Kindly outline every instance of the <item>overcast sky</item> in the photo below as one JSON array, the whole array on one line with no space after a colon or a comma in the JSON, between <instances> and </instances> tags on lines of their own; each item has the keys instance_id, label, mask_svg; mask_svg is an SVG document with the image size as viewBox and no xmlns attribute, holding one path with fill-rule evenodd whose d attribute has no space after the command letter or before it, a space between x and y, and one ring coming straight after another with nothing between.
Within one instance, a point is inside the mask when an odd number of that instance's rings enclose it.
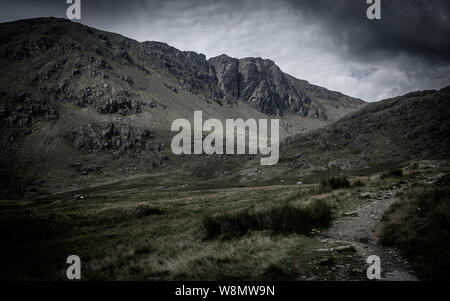
<instances>
[{"instance_id":1,"label":"overcast sky","mask_svg":"<svg viewBox=\"0 0 450 301\"><path fill-rule=\"evenodd\" d=\"M224 53L233 57L259 57L272 59L284 72L318 85L369 101L400 95L414 90L435 89L450 85L450 0L381 0L382 20L371 21L366 18L367 0L233 0L219 1L197 0L99 0L81 0L82 16L80 22L97 28L118 33L140 41L152 40L165 42L182 50L192 50L212 57ZM65 17L67 5L65 0L13 0L1 2L0 22L35 17L50 16Z\"/></svg>"}]
</instances>

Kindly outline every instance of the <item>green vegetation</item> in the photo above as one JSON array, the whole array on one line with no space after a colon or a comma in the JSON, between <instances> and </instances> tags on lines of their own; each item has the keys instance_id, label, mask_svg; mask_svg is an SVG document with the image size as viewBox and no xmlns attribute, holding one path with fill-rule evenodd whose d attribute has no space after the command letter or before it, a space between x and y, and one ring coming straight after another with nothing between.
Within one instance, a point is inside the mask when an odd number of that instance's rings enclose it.
<instances>
[{"instance_id":1,"label":"green vegetation","mask_svg":"<svg viewBox=\"0 0 450 301\"><path fill-rule=\"evenodd\" d=\"M330 225L332 209L328 202L321 200L314 200L312 203L302 207L296 207L291 204L287 204L280 206L276 206L260 212L241 211L233 213L227 213L214 216L205 217L202 222L204 228L206 232L206 237L209 239L221 236L226 239L239 237L246 234L251 231L271 230L275 234L288 234L295 233L309 235L313 227L326 227Z\"/></svg>"},{"instance_id":2,"label":"green vegetation","mask_svg":"<svg viewBox=\"0 0 450 301\"><path fill-rule=\"evenodd\" d=\"M142 206L138 206L134 209L134 213L136 217L143 217L153 215L160 215L164 212L161 209L148 206L149 205L140 205Z\"/></svg>"},{"instance_id":3,"label":"green vegetation","mask_svg":"<svg viewBox=\"0 0 450 301\"><path fill-rule=\"evenodd\" d=\"M319 185L280 185L256 187L234 187L218 188L215 182L202 182L200 186L193 186L188 177L183 184L189 183L188 188L180 189L180 178L175 176L158 176L132 179L102 186L94 186L82 191L67 192L48 197L44 200L30 203L14 202L3 203L0 207L0 237L3 246L0 250L0 279L65 279L66 257L71 254L79 255L83 264L83 280L261 280L276 279L293 280L302 275L315 275L319 272L311 262L320 260L323 255L314 251L322 247L320 242L310 235L311 224L318 229L329 224L331 205L347 206L349 200L359 200L348 196L354 193L351 189L332 192L322 190ZM223 215L231 216L237 212L237 224L224 232L232 239L224 239L226 235L220 234L220 239L205 239L204 220L206 216L215 217ZM260 225L247 224L254 221L257 214ZM325 274L326 268L320 268L325 277L333 278ZM78 195L88 196L83 199L74 199ZM246 221L245 211L249 212L250 218Z\"/></svg>"},{"instance_id":4,"label":"green vegetation","mask_svg":"<svg viewBox=\"0 0 450 301\"><path fill-rule=\"evenodd\" d=\"M348 179L345 177L333 177L329 179L327 180L329 181L323 181L321 184L322 187L324 187L324 189L329 188L332 190L349 188L350 187L350 183Z\"/></svg>"},{"instance_id":5,"label":"green vegetation","mask_svg":"<svg viewBox=\"0 0 450 301\"><path fill-rule=\"evenodd\" d=\"M397 177L401 177L403 175L403 171L400 169L395 169L387 172L382 173L381 178L383 179Z\"/></svg>"},{"instance_id":6,"label":"green vegetation","mask_svg":"<svg viewBox=\"0 0 450 301\"><path fill-rule=\"evenodd\" d=\"M366 184L362 181L358 179L358 180L355 181L352 185L355 187L361 187L365 185Z\"/></svg>"},{"instance_id":7,"label":"green vegetation","mask_svg":"<svg viewBox=\"0 0 450 301\"><path fill-rule=\"evenodd\" d=\"M400 199L397 203L393 204L383 218L380 234L381 242L386 245L397 247L402 253L426 279L435 280L450 280L450 178L448 175L438 180L435 186L424 186L412 188L402 194Z\"/></svg>"},{"instance_id":8,"label":"green vegetation","mask_svg":"<svg viewBox=\"0 0 450 301\"><path fill-rule=\"evenodd\" d=\"M232 186L232 181L199 181L197 177L172 174L162 174L132 178L126 180L53 195L33 202L0 200L0 237L2 244L0 251L0 279L22 279L31 280L48 279L65 280L66 257L74 253L82 258L82 280L279 280L324 279L333 280L348 279L357 280L365 277L365 273L351 272L353 268L364 270L364 263L359 256L336 252L320 252L316 250L342 245L338 242L322 243L317 235L318 231L324 232L330 222L380 197L393 187L443 188L448 187L444 178L434 184L423 184L430 179L436 179L436 175L450 172L448 167L433 169L409 172L401 178L380 179L377 173L367 177L349 178L350 188L332 190L328 184L325 188L320 183L299 185L274 185L246 187ZM418 221L423 227L441 213L433 208L433 217ZM334 265L351 265L347 275L339 269L329 271ZM444 252L449 247L437 243L435 249ZM358 178L364 185L354 185ZM443 230L437 234L444 240ZM306 183L315 183L303 176ZM397 221L392 214L389 221Z\"/></svg>"}]
</instances>

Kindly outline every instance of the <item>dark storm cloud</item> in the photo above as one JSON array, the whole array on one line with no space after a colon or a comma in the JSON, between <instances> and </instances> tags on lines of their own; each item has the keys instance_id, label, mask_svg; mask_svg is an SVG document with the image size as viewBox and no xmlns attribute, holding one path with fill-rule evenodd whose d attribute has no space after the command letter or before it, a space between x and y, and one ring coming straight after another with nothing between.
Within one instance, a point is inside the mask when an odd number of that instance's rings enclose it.
<instances>
[{"instance_id":1,"label":"dark storm cloud","mask_svg":"<svg viewBox=\"0 0 450 301\"><path fill-rule=\"evenodd\" d=\"M335 1L319 0L289 0L293 7L304 12L309 19L319 20L336 41L348 47L349 54L368 59L376 59L390 55L404 54L418 57L431 62L450 63L450 0L382 0L381 13L383 19L373 21L366 18L365 12L368 7L366 1L344 0Z\"/></svg>"},{"instance_id":2,"label":"dark storm cloud","mask_svg":"<svg viewBox=\"0 0 450 301\"><path fill-rule=\"evenodd\" d=\"M382 20L371 21L366 18L367 4L365 0L198 0L82 0L82 23L104 30L115 32L140 41L149 40L162 41L180 49L200 52L210 57L224 53L238 58L252 56L272 59L286 72L298 78L369 101L390 97L416 90L440 88L450 84L450 0L382 0ZM1 3L0 22L26 18L47 16L66 17L66 0L13 0Z\"/></svg>"}]
</instances>

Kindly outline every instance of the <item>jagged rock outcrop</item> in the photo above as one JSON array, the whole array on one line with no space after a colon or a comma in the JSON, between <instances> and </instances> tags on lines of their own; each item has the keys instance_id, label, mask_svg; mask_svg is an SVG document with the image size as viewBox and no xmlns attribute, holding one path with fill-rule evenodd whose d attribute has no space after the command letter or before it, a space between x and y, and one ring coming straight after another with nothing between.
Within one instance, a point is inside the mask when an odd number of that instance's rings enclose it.
<instances>
[{"instance_id":1,"label":"jagged rock outcrop","mask_svg":"<svg viewBox=\"0 0 450 301\"><path fill-rule=\"evenodd\" d=\"M58 119L59 115L57 109L51 102L39 99L35 99L26 93L12 93L14 94L5 96L9 101L0 106L0 119L6 119L9 125L12 126L22 127L29 126L34 122L41 120L45 120L46 121Z\"/></svg>"},{"instance_id":2,"label":"jagged rock outcrop","mask_svg":"<svg viewBox=\"0 0 450 301\"><path fill-rule=\"evenodd\" d=\"M219 87L224 93L245 101L267 114L274 115L282 115L287 112L293 112L303 117L308 116L322 120L327 120L327 109L323 105L319 99L336 99L336 105L343 105L339 103L339 99L345 99L357 106L359 100L354 100L339 93L330 91L310 84L305 81L296 79L282 72L278 66L271 60L264 60L260 58L251 58L237 59L229 57L225 55L220 56L209 59L210 64L214 67Z\"/></svg>"},{"instance_id":3,"label":"jagged rock outcrop","mask_svg":"<svg viewBox=\"0 0 450 301\"><path fill-rule=\"evenodd\" d=\"M210 59L209 62L213 65L218 80L218 84L221 90L229 94L234 97L239 98L240 96L239 73L238 69L239 65L239 59L229 57L225 55L223 55Z\"/></svg>"},{"instance_id":4,"label":"jagged rock outcrop","mask_svg":"<svg viewBox=\"0 0 450 301\"><path fill-rule=\"evenodd\" d=\"M73 129L70 132L70 138L73 142L76 148L85 152L98 152L106 150L112 150L121 152L125 152L131 150L142 150L142 149L158 151L160 147L155 147L155 143L150 143L146 141L152 137L150 131L130 126L126 124L103 123L99 124L90 124Z\"/></svg>"},{"instance_id":5,"label":"jagged rock outcrop","mask_svg":"<svg viewBox=\"0 0 450 301\"><path fill-rule=\"evenodd\" d=\"M97 112L104 114L113 114L117 113L122 115L126 115L140 113L142 110L142 104L138 101L132 99L132 97L128 91L119 91L112 94L108 88L109 87L102 87L96 86L92 87L88 86L78 90L72 91L68 91L66 100L75 104L81 107L91 105L95 108Z\"/></svg>"},{"instance_id":6,"label":"jagged rock outcrop","mask_svg":"<svg viewBox=\"0 0 450 301\"><path fill-rule=\"evenodd\" d=\"M167 70L176 77L180 85L189 92L196 93L202 90L209 90L215 98L222 98L223 95L216 85L217 82L213 68L206 59L205 55L196 53L192 51L181 51L165 43L150 41L146 41L141 44L141 59L145 61L150 65L156 65L156 66Z\"/></svg>"},{"instance_id":7,"label":"jagged rock outcrop","mask_svg":"<svg viewBox=\"0 0 450 301\"><path fill-rule=\"evenodd\" d=\"M130 96L128 92L124 91L115 94L111 97L103 98L97 102L96 106L96 110L101 113L106 114L111 114L118 113L122 115L135 114L141 112L141 103L134 101L129 98Z\"/></svg>"}]
</instances>

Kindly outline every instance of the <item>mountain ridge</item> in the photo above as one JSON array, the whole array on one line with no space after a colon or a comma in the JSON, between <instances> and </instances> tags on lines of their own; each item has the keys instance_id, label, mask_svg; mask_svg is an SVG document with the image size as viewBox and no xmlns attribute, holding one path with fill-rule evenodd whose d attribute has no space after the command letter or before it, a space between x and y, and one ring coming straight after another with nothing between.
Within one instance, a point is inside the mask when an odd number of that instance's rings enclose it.
<instances>
[{"instance_id":1,"label":"mountain ridge","mask_svg":"<svg viewBox=\"0 0 450 301\"><path fill-rule=\"evenodd\" d=\"M52 18L36 18L0 24L0 108L1 140L0 163L2 175L1 185L15 196L16 192L22 193L36 182L44 181L40 190L55 191L134 176L156 173L175 166L184 169L206 170L202 164L223 162L225 171L237 167L247 158L198 158L186 161L170 153L171 122L178 118L192 118L194 110L203 110L203 118L232 119L267 119L275 116L280 119L280 138L321 127L332 122L364 105L363 101L339 95L335 101L326 99L328 95L336 95L323 88L315 88L305 82L291 78L276 67L271 74L264 65L270 61L243 59L249 66L240 70L250 76L242 83L250 87L245 97L236 97L227 90L220 88L216 70L204 55L189 51L181 51L163 42L138 42L121 35L100 30L64 19ZM287 105L290 93L300 101L304 110L294 110ZM294 94L304 88L310 89L303 101ZM263 95L271 95L271 100L266 102ZM251 97L259 97L258 102L250 102ZM315 89L323 93L316 95ZM279 79L272 79L275 74Z\"/></svg>"},{"instance_id":2,"label":"mountain ridge","mask_svg":"<svg viewBox=\"0 0 450 301\"><path fill-rule=\"evenodd\" d=\"M257 167L256 180L262 182L292 175L292 179L320 170L339 173L369 167L384 161L401 162L416 157L431 157L438 153L445 155L449 143L438 135L448 135L446 103L448 88L437 91L413 92L396 100L368 103L313 85L284 73L273 61L256 58L235 59L224 55L207 59L203 54L180 50L161 42L138 42L114 33L109 33L63 19L43 18L0 24L0 116L1 134L0 167L2 174L1 186L7 197L16 198L25 194L31 197L44 193L74 189L81 187L171 171L201 179L225 178L234 183L248 183L242 177L252 165L253 156L197 156L189 158L172 155L169 147L171 138L170 123L177 118L191 119L195 110L202 110L204 118L230 119L256 119L276 117L280 119L281 155L279 164L271 169ZM403 141L408 148L402 150L398 143ZM407 137L409 126L415 134Z\"/></svg>"},{"instance_id":3,"label":"mountain ridge","mask_svg":"<svg viewBox=\"0 0 450 301\"><path fill-rule=\"evenodd\" d=\"M263 60L259 58L230 59L239 61L239 73L233 75L239 83L241 88L240 93L225 88L218 78L222 79L220 57L211 58L207 60L205 55L189 51L181 51L163 42L148 41L138 42L120 35L97 30L84 25L63 19L49 18L36 19L17 21L3 24L4 33L0 40L11 44L9 36L13 33L22 35L24 31L13 27L31 27L31 32L35 35L28 42L20 41L20 36L8 47L3 52L3 56L11 60L26 58L37 51L43 53L55 47L63 47L67 51L95 51L93 63L99 64L101 68L111 68L111 64L107 64L104 60L94 61L96 57L111 57L120 64L128 63L136 66L142 70L145 75L150 71L146 68L154 67L167 71L176 78L176 85L190 93L201 94L208 100L222 104L241 100L250 104L260 111L270 115L283 115L288 111L303 117L308 116L325 121L333 121L342 115L334 114L334 110L342 109L343 113L356 109L365 103L360 100L310 84L303 80L299 80L284 73L270 60ZM81 31L95 37L102 43L95 43L90 47L79 43L77 36ZM72 37L70 45L76 49L68 49L61 41L63 32ZM125 75L124 80L130 83L132 79ZM334 103L328 103L327 99L333 99ZM24 38L30 38L30 34L26 34ZM74 68L73 72L82 72ZM36 31L41 31L38 38Z\"/></svg>"}]
</instances>

